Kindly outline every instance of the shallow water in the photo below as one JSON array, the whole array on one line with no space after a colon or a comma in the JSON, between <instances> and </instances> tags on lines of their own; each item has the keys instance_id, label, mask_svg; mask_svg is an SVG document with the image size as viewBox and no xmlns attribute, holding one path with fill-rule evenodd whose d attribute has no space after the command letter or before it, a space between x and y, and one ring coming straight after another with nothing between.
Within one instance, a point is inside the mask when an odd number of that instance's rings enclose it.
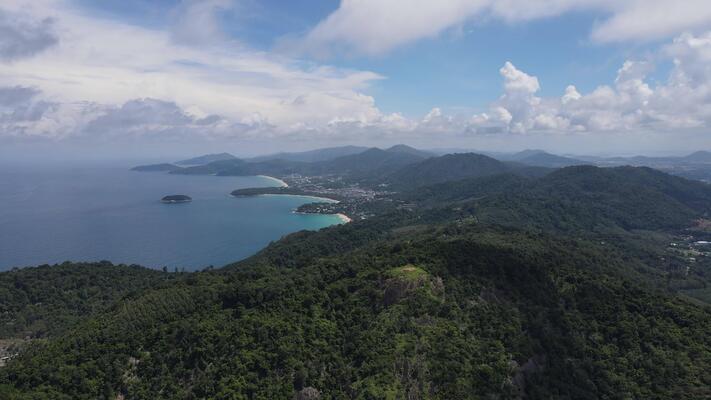
<instances>
[{"instance_id":1,"label":"shallow water","mask_svg":"<svg viewBox=\"0 0 711 400\"><path fill-rule=\"evenodd\" d=\"M279 185L273 180L261 177L228 177L171 175L163 173L144 173L128 171L128 166L29 166L1 165L0 170L0 270L18 267L66 261L88 261L109 260L115 263L135 263L154 268L166 267L193 270L212 265L217 267L247 257L285 234L304 229L318 229L341 222L337 216L296 214L292 211L300 205L309 202L310 198L285 196L231 197L228 193L237 188L272 186ZM190 204L162 204L159 199L168 194L186 194L194 199Z\"/></svg>"}]
</instances>

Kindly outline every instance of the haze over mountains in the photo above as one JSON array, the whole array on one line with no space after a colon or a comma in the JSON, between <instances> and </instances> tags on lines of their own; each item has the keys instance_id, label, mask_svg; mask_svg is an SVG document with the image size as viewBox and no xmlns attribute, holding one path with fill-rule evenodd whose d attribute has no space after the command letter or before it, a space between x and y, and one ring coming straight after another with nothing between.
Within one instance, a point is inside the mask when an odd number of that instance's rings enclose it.
<instances>
[{"instance_id":1,"label":"haze over mountains","mask_svg":"<svg viewBox=\"0 0 711 400\"><path fill-rule=\"evenodd\" d=\"M138 171L164 171L180 174L201 174L234 175L276 174L281 175L297 173L311 174L346 173L354 176L379 169L382 176L393 173L399 168L439 156L450 156L444 159L429 161L434 165L439 162L445 163L444 168L449 168L449 162L452 167L447 173L454 177L473 177L479 174L517 170L524 174L536 174L536 168L526 170L521 167L557 168L578 165L617 166L631 165L636 166L645 166L693 179L711 181L711 152L699 151L686 156L672 157L606 157L583 156L571 157L552 154L542 150L526 150L514 153L493 153L487 152L475 153L453 149L445 152L434 150L421 150L402 144L383 149L354 146L333 147L293 153L279 153L250 158L240 159L228 153L212 154L176 162L172 164L159 164L134 167ZM458 161L463 163L465 159L477 165L455 165ZM466 153L479 155L484 157L466 156L460 155ZM436 183L436 179L426 179L426 183ZM495 159L505 164L495 164Z\"/></svg>"}]
</instances>

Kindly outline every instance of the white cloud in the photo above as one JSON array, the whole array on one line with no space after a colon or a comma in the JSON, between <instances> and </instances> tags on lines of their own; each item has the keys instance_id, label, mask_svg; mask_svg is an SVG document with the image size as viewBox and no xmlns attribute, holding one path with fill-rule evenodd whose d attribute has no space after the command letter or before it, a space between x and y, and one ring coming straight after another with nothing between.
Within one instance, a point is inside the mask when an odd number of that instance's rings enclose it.
<instances>
[{"instance_id":1,"label":"white cloud","mask_svg":"<svg viewBox=\"0 0 711 400\"><path fill-rule=\"evenodd\" d=\"M543 98L536 96L539 89L538 80L507 62L500 72L504 80L504 93L492 106L492 112L475 115L470 122L474 131L482 133L491 133L494 110L504 109L511 114L506 122L499 120L503 132L517 133L546 132L566 133L577 132L638 132L645 131L672 132L679 129L704 128L711 126L711 47L711 32L700 36L685 34L675 39L672 44L664 48L661 55L673 58L674 65L666 82L652 85L646 79L653 66L647 61L626 61L619 70L613 85L600 86L588 94L580 94L574 85L569 85L561 98Z\"/></svg>"},{"instance_id":2,"label":"white cloud","mask_svg":"<svg viewBox=\"0 0 711 400\"><path fill-rule=\"evenodd\" d=\"M378 55L419 40L434 37L449 29L457 28L469 21L479 22L497 18L512 23L561 15L568 12L584 10L600 12L607 16L592 28L591 35L592 39L599 42L610 42L631 40L644 41L670 37L691 29L706 29L711 27L711 2L707 0L484 0L459 0L439 1L417 0L342 0L338 9L318 24L299 41L298 50L317 55L327 55L334 52L341 53L355 52L370 55Z\"/></svg>"},{"instance_id":3,"label":"white cloud","mask_svg":"<svg viewBox=\"0 0 711 400\"><path fill-rule=\"evenodd\" d=\"M42 100L57 105L52 119L64 123L74 120L78 127L74 132L80 132L85 119L75 110L83 105L104 112L123 107L141 99L153 99L171 104L197 118L215 114L231 122L220 135L230 128L243 133L251 125L240 122L259 114L275 134L285 134L301 126L310 129L338 120L355 120L365 123L381 121L384 117L377 108L373 98L362 93L372 82L383 78L377 73L315 65L251 50L240 46L203 46L199 42L219 33L213 25L215 12L229 6L231 2L218 0L206 2L186 2L177 13L191 18L197 16L207 26L202 32L188 32L177 26L176 30L155 30L88 16L78 12L63 0L45 0L31 3L9 1L0 5L0 11L11 18L29 18L33 21L53 21L52 26L58 37L59 45L9 63L0 63L0 86L34 88L40 92ZM4 126L0 136L9 132L61 137L71 133L71 129L58 129L53 135L48 124L26 124L21 129ZM164 108L152 107L153 112L164 113ZM169 114L180 122L180 112ZM25 43L15 40L13 46ZM65 118L59 115L63 112L69 113ZM177 131L169 128L165 133Z\"/></svg>"},{"instance_id":4,"label":"white cloud","mask_svg":"<svg viewBox=\"0 0 711 400\"><path fill-rule=\"evenodd\" d=\"M610 5L614 11L612 16L597 26L592 33L592 38L597 41L604 42L616 42L630 40L645 41L664 38L680 34L685 31L696 29L707 29L711 24L711 3L707 0L630 0Z\"/></svg>"},{"instance_id":5,"label":"white cloud","mask_svg":"<svg viewBox=\"0 0 711 400\"><path fill-rule=\"evenodd\" d=\"M572 101L574 101L579 100L582 96L577 90L575 86L573 85L568 85L565 90L565 94L562 96L561 101L564 105Z\"/></svg>"},{"instance_id":6,"label":"white cloud","mask_svg":"<svg viewBox=\"0 0 711 400\"><path fill-rule=\"evenodd\" d=\"M505 80L504 85L507 94L518 93L525 95L529 95L537 92L540 88L540 86L537 78L529 75L515 68L512 63L507 61L503 67L499 71Z\"/></svg>"},{"instance_id":7,"label":"white cloud","mask_svg":"<svg viewBox=\"0 0 711 400\"><path fill-rule=\"evenodd\" d=\"M342 0L339 9L330 15L306 35L302 45L306 51L312 51L318 54L328 53L333 50L332 45L345 45L346 51L353 50L368 54L379 54L419 39L435 36L450 27L463 22L467 17L484 9L488 0L452 0L444 2L434 2L426 0L391 1L369 0Z\"/></svg>"},{"instance_id":8,"label":"white cloud","mask_svg":"<svg viewBox=\"0 0 711 400\"><path fill-rule=\"evenodd\" d=\"M317 65L255 51L239 46L202 46L199 41L220 33L212 28L190 35L196 42L176 35L175 30L154 30L80 15L61 0L47 0L25 4L9 2L0 7L6 15L20 15L28 21L50 21L58 43L0 65L0 138L34 138L92 140L144 139L149 140L213 140L241 138L293 138L358 140L431 138L435 142L446 137L510 134L628 132L670 132L681 129L698 129L711 127L711 32L699 35L684 33L660 51L660 57L675 63L666 82L651 84L646 75L655 67L650 61L628 61L621 66L615 81L584 94L571 84L560 97L541 97L539 79L508 62L498 71L503 80L503 93L485 112L450 114L436 106L421 119L408 118L399 113L384 113L377 107L375 98L363 93L373 82L384 78L376 73ZM531 1L524 4L511 0L497 2L485 11L503 19L515 21L554 15L573 8L587 8L604 4L616 10L612 2L588 1ZM448 2L433 18L432 36L469 8L485 3L460 1L460 8L451 8ZM232 3L212 0L197 11L187 2L182 13L196 13L212 24L215 13ZM414 40L421 23L413 23L405 35L385 36L382 50ZM370 26L376 35L381 23L393 27L417 21L418 15L405 14L412 19L375 21ZM356 9L369 2L343 2ZM374 39L367 51L381 51ZM639 3L629 1L624 7L635 8ZM418 7L410 7L408 13L419 14ZM384 11L395 3L383 2ZM426 8L433 3L423 2L419 8Z\"/></svg>"}]
</instances>

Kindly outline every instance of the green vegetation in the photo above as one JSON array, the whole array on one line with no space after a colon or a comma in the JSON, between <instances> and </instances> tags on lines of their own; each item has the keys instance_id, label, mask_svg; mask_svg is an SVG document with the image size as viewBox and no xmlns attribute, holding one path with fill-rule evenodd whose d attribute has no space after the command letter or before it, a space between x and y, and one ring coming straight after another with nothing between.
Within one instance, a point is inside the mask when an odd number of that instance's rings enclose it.
<instances>
[{"instance_id":1,"label":"green vegetation","mask_svg":"<svg viewBox=\"0 0 711 400\"><path fill-rule=\"evenodd\" d=\"M423 269L418 267L411 264L407 264L407 265L400 267L395 268L390 271L390 275L394 278L403 280L408 281L418 281L428 277L428 273Z\"/></svg>"},{"instance_id":2,"label":"green vegetation","mask_svg":"<svg viewBox=\"0 0 711 400\"><path fill-rule=\"evenodd\" d=\"M80 264L65 263L60 265L18 269L0 273L0 338L40 338L58 335L84 318L107 310L122 298L137 295L150 288L173 279L175 275L136 266L113 265L107 262Z\"/></svg>"},{"instance_id":3,"label":"green vegetation","mask_svg":"<svg viewBox=\"0 0 711 400\"><path fill-rule=\"evenodd\" d=\"M156 164L137 166L131 169L134 171L143 172L171 172L183 169L177 165L166 163L161 164Z\"/></svg>"},{"instance_id":4,"label":"green vegetation","mask_svg":"<svg viewBox=\"0 0 711 400\"><path fill-rule=\"evenodd\" d=\"M191 202L192 198L186 195L167 195L169 196L165 196L160 200L164 203L182 203Z\"/></svg>"},{"instance_id":5,"label":"green vegetation","mask_svg":"<svg viewBox=\"0 0 711 400\"><path fill-rule=\"evenodd\" d=\"M397 172L388 177L389 181L401 188L425 186L448 181L454 181L469 178L476 178L518 171L517 167L480 154L465 153L463 154L450 154L440 157L431 158Z\"/></svg>"},{"instance_id":6,"label":"green vegetation","mask_svg":"<svg viewBox=\"0 0 711 400\"><path fill-rule=\"evenodd\" d=\"M620 255L586 241L568 240L513 230L468 226L446 225L373 242L345 254L333 256L329 248L295 268L276 260L270 250L228 270L190 274L187 278L119 302L111 312L85 319L69 334L32 346L1 370L5 398L94 398L122 393L129 398L290 398L305 388L316 388L324 398L478 398L496 395L514 399L522 390L531 398L692 398L708 395L711 340L709 311L650 289L618 274L629 266ZM440 282L439 293L417 286L392 294L393 279L409 282ZM309 236L296 241L309 244ZM340 227L330 231L338 237Z\"/></svg>"},{"instance_id":7,"label":"green vegetation","mask_svg":"<svg viewBox=\"0 0 711 400\"><path fill-rule=\"evenodd\" d=\"M670 252L666 247L672 238L710 211L710 187L647 169L569 167L539 178L510 173L443 183L393 195L375 218L312 232L298 232L277 241L247 260L216 270L179 274L106 264L70 264L0 273L0 295L4 338L37 337L0 369L0 399L285 399L300 398L345 399L632 399L690 399L711 397L711 309L705 301L708 263L700 258L691 269L684 251Z\"/></svg>"},{"instance_id":8,"label":"green vegetation","mask_svg":"<svg viewBox=\"0 0 711 400\"><path fill-rule=\"evenodd\" d=\"M187 166L204 165L212 162L228 160L233 160L237 158L229 153L219 153L217 154L209 154L176 162L177 165Z\"/></svg>"}]
</instances>

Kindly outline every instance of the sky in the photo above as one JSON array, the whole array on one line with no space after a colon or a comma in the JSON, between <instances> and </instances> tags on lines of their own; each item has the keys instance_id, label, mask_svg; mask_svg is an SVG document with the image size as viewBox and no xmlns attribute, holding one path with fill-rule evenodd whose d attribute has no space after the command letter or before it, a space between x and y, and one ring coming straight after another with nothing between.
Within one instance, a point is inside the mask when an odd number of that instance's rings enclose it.
<instances>
[{"instance_id":1,"label":"sky","mask_svg":"<svg viewBox=\"0 0 711 400\"><path fill-rule=\"evenodd\" d=\"M536 148L563 154L614 155L647 154L679 154L711 149L711 0L313 0L300 2L283 0L1 0L0 5L0 157L71 157L75 158L170 157L221 151L249 155L351 144L385 146L403 142L417 147L509 151Z\"/></svg>"}]
</instances>

